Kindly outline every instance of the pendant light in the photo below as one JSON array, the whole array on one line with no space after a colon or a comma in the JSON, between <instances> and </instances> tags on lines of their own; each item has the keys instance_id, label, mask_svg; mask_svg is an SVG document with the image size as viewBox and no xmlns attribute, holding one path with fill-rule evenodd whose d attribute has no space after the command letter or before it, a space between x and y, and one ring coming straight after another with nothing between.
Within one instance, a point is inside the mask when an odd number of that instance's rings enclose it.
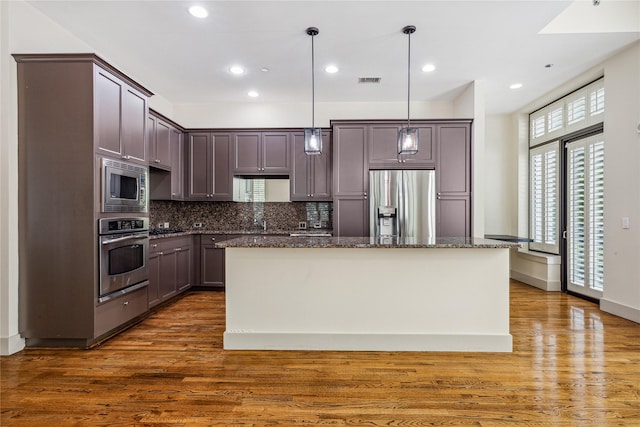
<instances>
[{"instance_id":1,"label":"pendant light","mask_svg":"<svg viewBox=\"0 0 640 427\"><path fill-rule=\"evenodd\" d=\"M398 137L398 155L412 155L418 153L418 128L411 128L410 123L410 79L411 71L410 73L411 59L411 36L416 30L415 26L410 25L404 27L402 30L403 33L408 35L408 68L407 105L407 126L399 130Z\"/></svg>"},{"instance_id":2,"label":"pendant light","mask_svg":"<svg viewBox=\"0 0 640 427\"><path fill-rule=\"evenodd\" d=\"M311 60L312 93L312 127L304 129L305 138L304 143L304 150L306 155L318 155L322 153L322 130L315 127L315 84L314 49L314 38L319 32L318 28L314 27L310 27L305 30L307 35L311 36L311 53L312 51Z\"/></svg>"}]
</instances>

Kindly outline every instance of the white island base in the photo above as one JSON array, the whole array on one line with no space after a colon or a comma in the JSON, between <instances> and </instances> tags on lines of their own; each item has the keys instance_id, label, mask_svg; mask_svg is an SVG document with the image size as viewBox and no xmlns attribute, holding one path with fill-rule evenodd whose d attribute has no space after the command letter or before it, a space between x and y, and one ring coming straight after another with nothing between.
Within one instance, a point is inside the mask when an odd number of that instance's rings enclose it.
<instances>
[{"instance_id":1,"label":"white island base","mask_svg":"<svg viewBox=\"0 0 640 427\"><path fill-rule=\"evenodd\" d=\"M224 349L249 350L320 350L512 352L512 337L509 332L509 248L328 248L226 247L226 330L224 334Z\"/></svg>"}]
</instances>

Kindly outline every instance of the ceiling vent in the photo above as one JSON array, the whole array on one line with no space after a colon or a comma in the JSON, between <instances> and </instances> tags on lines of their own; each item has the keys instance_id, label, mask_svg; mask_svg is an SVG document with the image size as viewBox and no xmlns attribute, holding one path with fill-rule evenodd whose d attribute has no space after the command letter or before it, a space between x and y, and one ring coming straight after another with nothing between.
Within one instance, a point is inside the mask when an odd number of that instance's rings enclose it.
<instances>
[{"instance_id":1,"label":"ceiling vent","mask_svg":"<svg viewBox=\"0 0 640 427\"><path fill-rule=\"evenodd\" d=\"M358 83L363 84L379 84L381 81L381 77L359 77L358 79Z\"/></svg>"}]
</instances>

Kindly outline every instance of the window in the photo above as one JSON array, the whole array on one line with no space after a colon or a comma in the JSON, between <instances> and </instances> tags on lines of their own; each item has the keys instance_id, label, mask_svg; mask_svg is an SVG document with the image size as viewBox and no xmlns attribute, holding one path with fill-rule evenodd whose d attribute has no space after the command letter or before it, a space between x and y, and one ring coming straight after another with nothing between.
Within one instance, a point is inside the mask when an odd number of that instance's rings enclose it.
<instances>
[{"instance_id":1,"label":"window","mask_svg":"<svg viewBox=\"0 0 640 427\"><path fill-rule=\"evenodd\" d=\"M559 250L559 240L558 236L559 224L559 141L534 148L530 152L530 237L534 240L530 245L530 249L557 254Z\"/></svg>"},{"instance_id":2,"label":"window","mask_svg":"<svg viewBox=\"0 0 640 427\"><path fill-rule=\"evenodd\" d=\"M583 129L589 126L603 121L605 96L604 85L604 79L600 79L584 87L575 91L530 115L530 147L536 146L551 141L569 133Z\"/></svg>"}]
</instances>

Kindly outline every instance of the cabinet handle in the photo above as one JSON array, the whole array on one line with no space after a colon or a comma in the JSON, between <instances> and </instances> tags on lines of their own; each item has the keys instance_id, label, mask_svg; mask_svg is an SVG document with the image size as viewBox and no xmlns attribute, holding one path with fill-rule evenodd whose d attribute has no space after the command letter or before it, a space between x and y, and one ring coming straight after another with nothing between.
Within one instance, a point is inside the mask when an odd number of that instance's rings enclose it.
<instances>
[{"instance_id":1,"label":"cabinet handle","mask_svg":"<svg viewBox=\"0 0 640 427\"><path fill-rule=\"evenodd\" d=\"M160 163L160 161L161 160L157 159L153 161L156 163Z\"/></svg>"},{"instance_id":2,"label":"cabinet handle","mask_svg":"<svg viewBox=\"0 0 640 427\"><path fill-rule=\"evenodd\" d=\"M174 252L175 250L177 252L182 250L182 248L174 248Z\"/></svg>"},{"instance_id":3,"label":"cabinet handle","mask_svg":"<svg viewBox=\"0 0 640 427\"><path fill-rule=\"evenodd\" d=\"M211 241L215 241L217 240L213 237L211 237Z\"/></svg>"},{"instance_id":4,"label":"cabinet handle","mask_svg":"<svg viewBox=\"0 0 640 427\"><path fill-rule=\"evenodd\" d=\"M124 155L123 154L122 159L129 160L130 158L130 156L128 155Z\"/></svg>"},{"instance_id":5,"label":"cabinet handle","mask_svg":"<svg viewBox=\"0 0 640 427\"><path fill-rule=\"evenodd\" d=\"M124 301L123 304L125 306L126 306L130 303L128 301Z\"/></svg>"},{"instance_id":6,"label":"cabinet handle","mask_svg":"<svg viewBox=\"0 0 640 427\"><path fill-rule=\"evenodd\" d=\"M440 196L441 194L441 192L438 192L437 195Z\"/></svg>"},{"instance_id":7,"label":"cabinet handle","mask_svg":"<svg viewBox=\"0 0 640 427\"><path fill-rule=\"evenodd\" d=\"M157 253L160 255L164 255L164 252L160 251L162 252Z\"/></svg>"},{"instance_id":8,"label":"cabinet handle","mask_svg":"<svg viewBox=\"0 0 640 427\"><path fill-rule=\"evenodd\" d=\"M158 245L157 244L153 244L152 247L153 248L157 248Z\"/></svg>"}]
</instances>

